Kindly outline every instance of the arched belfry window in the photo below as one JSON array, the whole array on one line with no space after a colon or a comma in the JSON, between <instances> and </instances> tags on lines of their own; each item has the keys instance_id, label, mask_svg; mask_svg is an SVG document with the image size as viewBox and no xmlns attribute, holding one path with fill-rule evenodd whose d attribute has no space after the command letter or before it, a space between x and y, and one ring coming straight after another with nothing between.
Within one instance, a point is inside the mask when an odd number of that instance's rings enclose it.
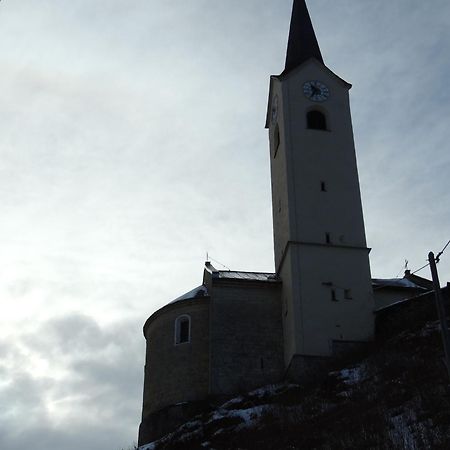
<instances>
[{"instance_id":1,"label":"arched belfry window","mask_svg":"<svg viewBox=\"0 0 450 450\"><path fill-rule=\"evenodd\" d=\"M191 320L189 315L183 315L178 317L175 321L175 345L186 343L189 343L191 339Z\"/></svg>"},{"instance_id":2,"label":"arched belfry window","mask_svg":"<svg viewBox=\"0 0 450 450\"><path fill-rule=\"evenodd\" d=\"M312 110L307 113L307 128L309 129L322 130L327 130L327 122L325 114L324 114L320 111L316 110Z\"/></svg>"}]
</instances>

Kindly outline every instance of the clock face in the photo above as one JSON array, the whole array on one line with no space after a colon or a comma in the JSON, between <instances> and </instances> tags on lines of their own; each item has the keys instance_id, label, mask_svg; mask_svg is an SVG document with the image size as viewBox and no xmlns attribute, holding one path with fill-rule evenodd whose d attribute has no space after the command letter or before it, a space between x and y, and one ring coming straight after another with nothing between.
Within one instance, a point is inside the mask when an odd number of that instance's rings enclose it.
<instances>
[{"instance_id":1,"label":"clock face","mask_svg":"<svg viewBox=\"0 0 450 450\"><path fill-rule=\"evenodd\" d=\"M275 123L277 119L278 113L278 96L276 95L273 99L271 109L271 119L272 123Z\"/></svg>"},{"instance_id":2,"label":"clock face","mask_svg":"<svg viewBox=\"0 0 450 450\"><path fill-rule=\"evenodd\" d=\"M329 88L323 83L319 81L315 80L313 81L309 81L305 82L303 86L303 90L305 97L312 101L317 102L324 102L329 98L330 94Z\"/></svg>"}]
</instances>

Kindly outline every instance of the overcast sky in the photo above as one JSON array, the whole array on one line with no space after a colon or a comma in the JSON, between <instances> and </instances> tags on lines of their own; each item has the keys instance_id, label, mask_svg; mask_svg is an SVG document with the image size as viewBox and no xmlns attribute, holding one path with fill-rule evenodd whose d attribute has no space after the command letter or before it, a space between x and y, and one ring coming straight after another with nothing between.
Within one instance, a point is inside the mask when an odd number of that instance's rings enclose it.
<instances>
[{"instance_id":1,"label":"overcast sky","mask_svg":"<svg viewBox=\"0 0 450 450\"><path fill-rule=\"evenodd\" d=\"M200 284L206 252L230 268L253 271L273 271L271 208L268 143L264 123L270 74L282 72L292 0L4 0L0 2L0 449L4 450L119 450L135 441L140 418L144 352L142 324L155 309ZM351 101L367 236L373 277L396 277L408 259L411 270L424 265L429 250L439 251L450 238L450 121L450 3L446 0L309 0L310 10L326 64L352 85ZM450 248L440 263L442 283L450 279ZM418 274L430 276L427 268Z\"/></svg>"}]
</instances>

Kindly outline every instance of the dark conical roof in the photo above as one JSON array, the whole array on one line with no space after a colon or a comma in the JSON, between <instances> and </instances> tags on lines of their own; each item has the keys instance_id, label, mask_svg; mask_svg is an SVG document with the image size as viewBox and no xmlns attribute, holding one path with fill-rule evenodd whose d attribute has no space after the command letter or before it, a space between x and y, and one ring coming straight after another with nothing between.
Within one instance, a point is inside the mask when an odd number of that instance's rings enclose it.
<instances>
[{"instance_id":1,"label":"dark conical roof","mask_svg":"<svg viewBox=\"0 0 450 450\"><path fill-rule=\"evenodd\" d=\"M323 63L323 60L317 40L308 11L305 0L294 0L292 14L289 37L286 58L285 72L290 71L304 62L309 58L313 57Z\"/></svg>"}]
</instances>

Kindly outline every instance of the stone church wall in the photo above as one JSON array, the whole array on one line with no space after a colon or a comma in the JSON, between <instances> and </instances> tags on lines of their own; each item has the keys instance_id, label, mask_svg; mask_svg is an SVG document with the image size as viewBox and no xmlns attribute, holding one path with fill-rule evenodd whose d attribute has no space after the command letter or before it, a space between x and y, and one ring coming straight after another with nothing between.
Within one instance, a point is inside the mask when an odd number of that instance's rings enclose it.
<instances>
[{"instance_id":1,"label":"stone church wall","mask_svg":"<svg viewBox=\"0 0 450 450\"><path fill-rule=\"evenodd\" d=\"M203 400L208 394L209 380L209 297L189 300L168 305L156 313L149 320L145 329L147 343L144 392L143 419L150 414L167 406L182 402ZM176 317L186 314L191 317L191 343L174 345Z\"/></svg>"},{"instance_id":2,"label":"stone church wall","mask_svg":"<svg viewBox=\"0 0 450 450\"><path fill-rule=\"evenodd\" d=\"M211 298L211 383L210 394L215 395L225 395L251 389L263 385L279 381L283 375L283 359L281 314L280 299L280 284L243 281L214 280Z\"/></svg>"}]
</instances>

